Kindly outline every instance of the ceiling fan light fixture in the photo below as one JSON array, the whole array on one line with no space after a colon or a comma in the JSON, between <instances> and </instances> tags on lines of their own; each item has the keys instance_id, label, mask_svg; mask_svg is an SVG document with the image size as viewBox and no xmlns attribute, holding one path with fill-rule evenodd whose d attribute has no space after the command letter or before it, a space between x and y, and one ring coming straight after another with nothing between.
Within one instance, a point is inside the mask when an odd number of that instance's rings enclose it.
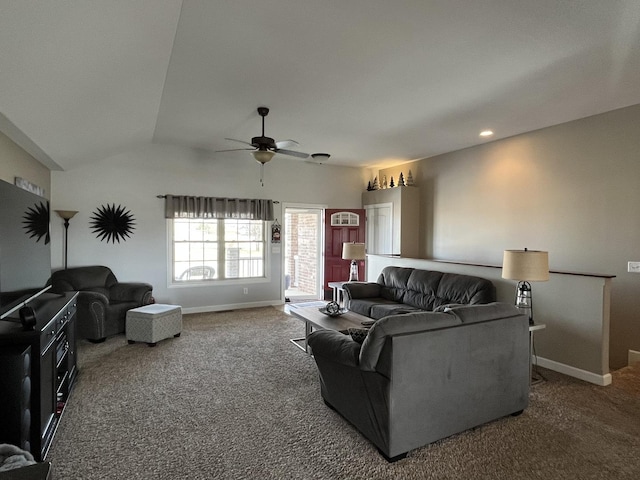
<instances>
[{"instance_id":1,"label":"ceiling fan light fixture","mask_svg":"<svg viewBox=\"0 0 640 480\"><path fill-rule=\"evenodd\" d=\"M252 154L257 162L264 164L268 162L272 159L275 154L275 152L267 150L257 150L253 152L252 153Z\"/></svg>"},{"instance_id":2,"label":"ceiling fan light fixture","mask_svg":"<svg viewBox=\"0 0 640 480\"><path fill-rule=\"evenodd\" d=\"M326 153L315 153L311 154L313 161L314 161L321 164L328 160L330 158L330 154Z\"/></svg>"}]
</instances>

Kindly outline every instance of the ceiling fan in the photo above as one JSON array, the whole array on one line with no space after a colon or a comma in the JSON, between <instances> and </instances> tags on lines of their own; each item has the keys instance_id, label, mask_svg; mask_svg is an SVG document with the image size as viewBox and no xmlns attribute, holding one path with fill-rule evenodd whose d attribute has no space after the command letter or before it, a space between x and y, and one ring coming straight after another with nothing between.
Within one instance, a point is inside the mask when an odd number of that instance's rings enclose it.
<instances>
[{"instance_id":1,"label":"ceiling fan","mask_svg":"<svg viewBox=\"0 0 640 480\"><path fill-rule=\"evenodd\" d=\"M224 139L248 145L253 148L240 148L224 150L218 150L215 152L225 152L245 150L252 150L252 154L256 160L263 165L271 160L276 153L307 159L309 154L288 149L284 147L297 146L300 144L292 140L286 140L277 142L272 138L265 136L265 118L269 112L269 108L263 106L257 108L257 112L262 118L262 132L261 136L253 137L250 142L229 138Z\"/></svg>"}]
</instances>

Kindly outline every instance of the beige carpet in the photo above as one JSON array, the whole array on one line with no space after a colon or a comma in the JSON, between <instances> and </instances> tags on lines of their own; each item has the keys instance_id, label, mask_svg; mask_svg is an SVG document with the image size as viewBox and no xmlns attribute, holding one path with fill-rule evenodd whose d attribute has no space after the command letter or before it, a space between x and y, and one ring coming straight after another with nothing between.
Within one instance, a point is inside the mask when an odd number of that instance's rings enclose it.
<instances>
[{"instance_id":1,"label":"beige carpet","mask_svg":"<svg viewBox=\"0 0 640 480\"><path fill-rule=\"evenodd\" d=\"M368 441L322 402L314 362L287 340L304 332L301 322L272 307L231 312L185 316L182 337L163 341L152 349L143 344L128 345L123 335L98 345L82 342L78 347L81 373L49 455L57 479L473 479L638 479L640 468L640 368L629 367L614 374L614 385L602 388L545 370L547 381L532 387L530 407L519 417L509 417L412 451L405 460L389 465Z\"/></svg>"}]
</instances>

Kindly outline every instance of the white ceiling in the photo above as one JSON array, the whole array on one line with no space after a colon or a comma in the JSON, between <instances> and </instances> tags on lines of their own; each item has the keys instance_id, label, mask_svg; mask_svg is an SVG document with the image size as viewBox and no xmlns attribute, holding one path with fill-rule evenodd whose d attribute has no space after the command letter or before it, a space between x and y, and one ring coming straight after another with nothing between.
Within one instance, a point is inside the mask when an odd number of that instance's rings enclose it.
<instances>
[{"instance_id":1,"label":"white ceiling","mask_svg":"<svg viewBox=\"0 0 640 480\"><path fill-rule=\"evenodd\" d=\"M228 137L248 141L262 129L256 107L264 105L272 109L266 120L266 135L278 140L296 139L301 151L331 153L330 164L380 166L426 157L486 142L477 136L481 129L492 128L500 138L640 103L640 4L639 0L185 0L0 0L0 129L49 167L68 169L151 143L174 144L202 149L212 160L231 161L249 156L248 152L212 153L217 150L243 146L224 139Z\"/></svg>"}]
</instances>

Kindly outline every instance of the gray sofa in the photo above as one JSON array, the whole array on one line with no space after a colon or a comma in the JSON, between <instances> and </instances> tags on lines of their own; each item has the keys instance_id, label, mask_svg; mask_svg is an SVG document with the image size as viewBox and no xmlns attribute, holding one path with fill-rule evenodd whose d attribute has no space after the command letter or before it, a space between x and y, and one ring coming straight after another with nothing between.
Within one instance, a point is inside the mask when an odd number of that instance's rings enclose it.
<instances>
[{"instance_id":1,"label":"gray sofa","mask_svg":"<svg viewBox=\"0 0 640 480\"><path fill-rule=\"evenodd\" d=\"M529 363L528 318L512 305L500 303L450 307L443 312L419 312L388 316L376 321L361 344L339 331L321 330L312 332L308 339L319 371L322 398L372 442L389 462L402 458L410 450L502 417L521 413L528 406L529 386Z\"/></svg>"},{"instance_id":2,"label":"gray sofa","mask_svg":"<svg viewBox=\"0 0 640 480\"><path fill-rule=\"evenodd\" d=\"M376 282L355 282L343 284L348 309L352 311L376 320L391 315L423 311L433 311L451 304L478 304L494 302L496 298L495 286L488 279L465 275L391 266L383 268Z\"/></svg>"}]
</instances>

